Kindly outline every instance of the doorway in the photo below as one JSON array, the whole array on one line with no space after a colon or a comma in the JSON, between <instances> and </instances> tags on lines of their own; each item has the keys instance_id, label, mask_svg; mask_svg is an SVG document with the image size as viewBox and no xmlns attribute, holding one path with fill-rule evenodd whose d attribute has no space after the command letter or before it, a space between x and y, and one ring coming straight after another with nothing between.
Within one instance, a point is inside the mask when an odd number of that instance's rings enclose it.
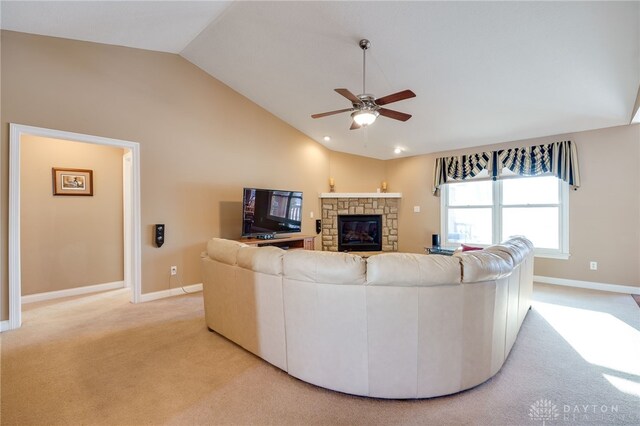
<instances>
[{"instance_id":1,"label":"doorway","mask_svg":"<svg viewBox=\"0 0 640 426\"><path fill-rule=\"evenodd\" d=\"M122 148L125 153L123 160L123 180L124 258L124 277L125 287L131 287L131 303L139 303L141 294L141 235L140 212L140 151L138 143L129 141L16 124L11 123L10 128L9 169L9 248L8 252L9 296L9 320L8 329L20 328L22 315L21 300L21 260L20 243L21 239L20 220L20 161L21 139L24 135L28 135Z\"/></svg>"}]
</instances>

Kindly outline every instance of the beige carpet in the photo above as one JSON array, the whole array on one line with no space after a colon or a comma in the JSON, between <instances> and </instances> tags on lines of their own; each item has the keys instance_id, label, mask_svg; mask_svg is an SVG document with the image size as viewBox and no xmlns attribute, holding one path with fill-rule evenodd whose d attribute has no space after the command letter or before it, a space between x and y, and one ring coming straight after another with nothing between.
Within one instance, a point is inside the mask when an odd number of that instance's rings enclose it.
<instances>
[{"instance_id":1,"label":"beige carpet","mask_svg":"<svg viewBox=\"0 0 640 426\"><path fill-rule=\"evenodd\" d=\"M534 308L529 313L508 360L496 377L473 389L448 397L406 401L369 399L332 392L299 381L206 329L200 293L134 305L127 303L128 295L123 290L24 306L24 324L21 329L1 334L1 424L9 425L67 424L71 425L214 424L328 424L541 425L547 414L545 425L640 424L640 310L631 296L541 285L536 285ZM551 411L532 420L532 405L548 399Z\"/></svg>"}]
</instances>

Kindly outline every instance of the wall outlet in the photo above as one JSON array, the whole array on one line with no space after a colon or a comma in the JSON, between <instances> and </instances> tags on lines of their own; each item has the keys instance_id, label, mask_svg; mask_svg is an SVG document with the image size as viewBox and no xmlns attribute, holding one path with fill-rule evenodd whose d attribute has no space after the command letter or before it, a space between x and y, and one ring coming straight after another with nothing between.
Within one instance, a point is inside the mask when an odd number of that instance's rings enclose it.
<instances>
[{"instance_id":1,"label":"wall outlet","mask_svg":"<svg viewBox=\"0 0 640 426\"><path fill-rule=\"evenodd\" d=\"M177 275L177 266L171 266L170 269L170 274L173 276Z\"/></svg>"},{"instance_id":2,"label":"wall outlet","mask_svg":"<svg viewBox=\"0 0 640 426\"><path fill-rule=\"evenodd\" d=\"M598 263L595 261L591 261L590 264L590 270L597 270L598 268Z\"/></svg>"},{"instance_id":3,"label":"wall outlet","mask_svg":"<svg viewBox=\"0 0 640 426\"><path fill-rule=\"evenodd\" d=\"M314 219L312 218L314 218L314 214L312 210L310 213L310 218Z\"/></svg>"},{"instance_id":4,"label":"wall outlet","mask_svg":"<svg viewBox=\"0 0 640 426\"><path fill-rule=\"evenodd\" d=\"M420 210L420 206L414 206L413 209L414 213L419 213L421 209Z\"/></svg>"}]
</instances>

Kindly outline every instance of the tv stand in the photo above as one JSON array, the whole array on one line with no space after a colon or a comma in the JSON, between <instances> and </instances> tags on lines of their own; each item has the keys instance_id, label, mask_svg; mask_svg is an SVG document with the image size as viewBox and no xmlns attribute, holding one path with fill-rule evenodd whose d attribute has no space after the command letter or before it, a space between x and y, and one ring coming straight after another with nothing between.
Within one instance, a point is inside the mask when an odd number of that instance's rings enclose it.
<instances>
[{"instance_id":1,"label":"tv stand","mask_svg":"<svg viewBox=\"0 0 640 426\"><path fill-rule=\"evenodd\" d=\"M243 238L236 241L252 246L260 247L267 246L272 246L284 249L296 249L315 250L315 236L298 236L294 237L278 237L271 239Z\"/></svg>"}]
</instances>

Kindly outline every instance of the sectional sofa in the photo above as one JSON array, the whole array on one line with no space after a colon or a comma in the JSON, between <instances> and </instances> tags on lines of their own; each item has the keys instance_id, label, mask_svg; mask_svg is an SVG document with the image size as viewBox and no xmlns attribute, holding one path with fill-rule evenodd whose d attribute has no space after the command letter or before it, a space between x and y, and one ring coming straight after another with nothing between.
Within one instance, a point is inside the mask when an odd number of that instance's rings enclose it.
<instances>
[{"instance_id":1,"label":"sectional sofa","mask_svg":"<svg viewBox=\"0 0 640 426\"><path fill-rule=\"evenodd\" d=\"M530 306L533 276L533 246L525 238L513 238L480 251L466 252L450 256L397 253L378 254L365 259L354 254L303 250L286 251L273 247L249 247L235 241L212 238L202 256L205 317L209 328L293 376L321 387L356 395L384 398L425 398L455 393L481 384L499 371L514 344L521 325Z\"/></svg>"}]
</instances>

